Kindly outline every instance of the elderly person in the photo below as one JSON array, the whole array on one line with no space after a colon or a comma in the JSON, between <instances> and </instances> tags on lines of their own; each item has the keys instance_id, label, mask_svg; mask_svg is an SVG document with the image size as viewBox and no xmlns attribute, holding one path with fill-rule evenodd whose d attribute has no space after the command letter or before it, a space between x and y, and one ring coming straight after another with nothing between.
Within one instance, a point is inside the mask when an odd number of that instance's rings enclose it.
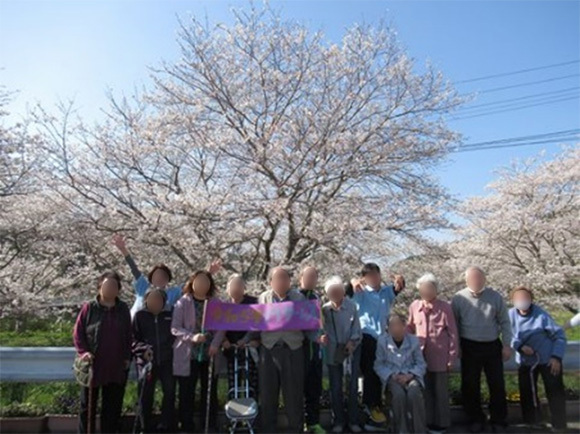
<instances>
[{"instance_id":1,"label":"elderly person","mask_svg":"<svg viewBox=\"0 0 580 434\"><path fill-rule=\"evenodd\" d=\"M381 381L383 389L386 387L392 396L391 405L394 417L395 433L426 433L425 416L425 404L422 391L424 386L424 377L426 369L426 364L421 349L418 338L406 332L405 318L397 314L391 314L388 320L388 334L381 336L378 341L376 359L374 365L375 371ZM407 426L409 421L412 426Z\"/></svg>"},{"instance_id":2,"label":"elderly person","mask_svg":"<svg viewBox=\"0 0 580 434\"><path fill-rule=\"evenodd\" d=\"M511 297L514 307L509 310L509 315L513 333L512 346L516 351L516 360L519 365L518 374L520 394L520 401L524 422L531 425L540 424L542 419L540 403L537 392L538 375L542 375L550 410L552 427L560 432L566 429L566 408L562 369L562 360L564 356L566 341L563 329L557 325L549 314L533 302L533 295L530 289L521 286L514 289L511 293Z\"/></svg>"},{"instance_id":3,"label":"elderly person","mask_svg":"<svg viewBox=\"0 0 580 434\"><path fill-rule=\"evenodd\" d=\"M352 368L348 388L348 412L349 432L358 433L362 431L359 425L358 402L358 376L361 350L360 352L361 331L356 304L346 296L345 286L341 278L337 276L333 276L325 282L325 291L329 301L323 305L322 310L324 329L324 335L320 337L322 342L326 347L326 361L330 385L331 400L334 422L333 432L339 433L343 432L345 423L343 385L344 360L352 356Z\"/></svg>"},{"instance_id":4,"label":"elderly person","mask_svg":"<svg viewBox=\"0 0 580 434\"><path fill-rule=\"evenodd\" d=\"M250 353L255 352L257 361L257 348L259 345L259 340L255 339L258 334L245 331L221 331L216 334L215 342L220 343L223 349L223 353L227 360L228 372L228 391L233 391L235 384L235 362L236 348L249 347ZM257 304L257 297L252 296L245 293L246 288L246 284L241 274L234 273L228 278L226 290L230 303L241 304ZM258 391L258 380L257 367L253 357L248 357L249 373L249 382L252 396L257 399ZM238 361L242 367L245 363L245 351L238 351Z\"/></svg>"},{"instance_id":5,"label":"elderly person","mask_svg":"<svg viewBox=\"0 0 580 434\"><path fill-rule=\"evenodd\" d=\"M304 409L304 351L303 346L305 335L315 340L315 335L298 330L281 330L281 331L260 332L261 342L259 373L260 401L262 424L262 431L268 433L277 432L277 419L280 390L282 390L288 421L288 431L295 433L303 431ZM274 267L270 274L270 284L271 288L260 295L258 301L261 304L277 303L287 301L302 301L306 299L299 291L291 290L291 274L285 267Z\"/></svg>"},{"instance_id":6,"label":"elderly person","mask_svg":"<svg viewBox=\"0 0 580 434\"><path fill-rule=\"evenodd\" d=\"M448 384L448 373L457 358L458 346L457 330L454 316L450 304L437 298L438 288L438 282L433 274L429 273L418 279L416 286L422 299L413 301L409 307L408 330L418 337L427 365L427 372L425 378L425 394L427 421L428 428L433 431L442 431L451 426Z\"/></svg>"},{"instance_id":7,"label":"elderly person","mask_svg":"<svg viewBox=\"0 0 580 434\"><path fill-rule=\"evenodd\" d=\"M320 400L322 392L322 356L319 344L307 338L304 344L305 367L304 384L304 405L305 421L307 426L308 432L316 434L324 434L325 431L320 424ZM317 292L318 276L318 272L316 268L312 266L306 266L301 270L299 278L300 293L308 300L316 300L320 302L320 297Z\"/></svg>"},{"instance_id":8,"label":"elderly person","mask_svg":"<svg viewBox=\"0 0 580 434\"><path fill-rule=\"evenodd\" d=\"M176 303L173 314L171 330L175 338L173 353L173 373L176 378L179 389L179 403L178 414L182 432L194 432L194 410L200 409L201 420L205 422L208 406L208 389L209 391L209 428L217 428L217 379L215 375L209 379L210 365L219 348L216 335L203 329L204 304L216 296L218 290L212 275L206 270L196 270L187 281L183 289L183 295ZM194 407L196 395L200 397L199 407ZM200 387L199 396L196 391L198 383Z\"/></svg>"},{"instance_id":9,"label":"elderly person","mask_svg":"<svg viewBox=\"0 0 580 434\"><path fill-rule=\"evenodd\" d=\"M117 272L109 271L100 275L97 285L98 293L95 299L84 304L76 320L73 333L73 339L77 355L75 366L86 369L86 383L81 390L78 433L95 432L95 419L99 394L101 398L101 431L105 433L117 433L120 429L121 413L131 355L131 321L129 308L119 297L121 286L121 278ZM88 374L92 368L92 375Z\"/></svg>"},{"instance_id":10,"label":"elderly person","mask_svg":"<svg viewBox=\"0 0 580 434\"><path fill-rule=\"evenodd\" d=\"M481 268L473 266L467 269L465 273L467 287L456 293L452 299L452 306L459 332L461 352L461 388L464 408L471 422L471 432L481 432L485 426L486 418L481 407L481 372L484 370L490 394L490 421L494 432L502 432L506 425L507 407L503 363L511 357L510 345L512 334L507 308L501 295L491 288L485 286L486 282L485 274Z\"/></svg>"}]
</instances>

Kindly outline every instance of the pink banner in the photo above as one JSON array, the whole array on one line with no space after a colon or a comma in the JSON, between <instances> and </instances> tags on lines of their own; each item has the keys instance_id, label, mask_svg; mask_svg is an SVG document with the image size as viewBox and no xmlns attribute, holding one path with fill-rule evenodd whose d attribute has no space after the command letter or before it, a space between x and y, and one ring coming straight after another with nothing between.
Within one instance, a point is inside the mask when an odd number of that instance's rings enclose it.
<instances>
[{"instance_id":1,"label":"pink banner","mask_svg":"<svg viewBox=\"0 0 580 434\"><path fill-rule=\"evenodd\" d=\"M226 303L216 300L208 302L206 314L205 323L205 330L250 331L308 330L317 330L321 327L320 306L318 300L292 301L268 304L242 304Z\"/></svg>"}]
</instances>

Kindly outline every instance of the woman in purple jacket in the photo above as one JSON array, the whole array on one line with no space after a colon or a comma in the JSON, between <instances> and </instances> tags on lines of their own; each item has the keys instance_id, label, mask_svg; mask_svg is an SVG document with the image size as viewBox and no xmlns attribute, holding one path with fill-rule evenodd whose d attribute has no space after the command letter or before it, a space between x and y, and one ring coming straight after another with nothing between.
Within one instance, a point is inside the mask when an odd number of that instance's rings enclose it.
<instances>
[{"instance_id":1,"label":"woman in purple jacket","mask_svg":"<svg viewBox=\"0 0 580 434\"><path fill-rule=\"evenodd\" d=\"M220 343L212 342L213 334L203 330L202 322L205 302L215 296L217 289L212 276L207 270L197 270L188 280L183 289L183 295L177 302L175 306L172 321L172 332L175 337L173 357L173 373L177 378L179 389L179 420L183 431L194 432L193 413L195 392L198 380L201 384L201 395L200 412L203 422L206 416L209 367L212 357L217 353ZM215 429L217 420L217 387L214 375L212 379L211 389L209 426Z\"/></svg>"},{"instance_id":2,"label":"woman in purple jacket","mask_svg":"<svg viewBox=\"0 0 580 434\"><path fill-rule=\"evenodd\" d=\"M115 272L106 272L98 278L98 295L94 300L84 304L77 318L74 329L73 337L78 359L90 364L89 386L81 389L78 433L94 432L97 401L100 393L102 397L101 420L101 431L105 433L115 433L119 431L119 424L128 371L131 357L131 320L128 306L117 297L121 288L121 277Z\"/></svg>"}]
</instances>

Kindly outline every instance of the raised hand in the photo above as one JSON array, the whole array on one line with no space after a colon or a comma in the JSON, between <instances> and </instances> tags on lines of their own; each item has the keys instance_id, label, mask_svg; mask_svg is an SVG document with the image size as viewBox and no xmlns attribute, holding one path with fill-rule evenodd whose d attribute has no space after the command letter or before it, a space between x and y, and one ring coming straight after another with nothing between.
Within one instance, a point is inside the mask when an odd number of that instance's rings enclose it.
<instances>
[{"instance_id":1,"label":"raised hand","mask_svg":"<svg viewBox=\"0 0 580 434\"><path fill-rule=\"evenodd\" d=\"M116 233L112 238L112 244L116 246L123 255L127 256L129 252L126 246L126 242L124 236L121 234Z\"/></svg>"},{"instance_id":2,"label":"raised hand","mask_svg":"<svg viewBox=\"0 0 580 434\"><path fill-rule=\"evenodd\" d=\"M398 293L404 289L406 285L405 279L402 275L394 274L396 275L391 275L390 277L393 282L394 286L394 290L397 294Z\"/></svg>"},{"instance_id":3,"label":"raised hand","mask_svg":"<svg viewBox=\"0 0 580 434\"><path fill-rule=\"evenodd\" d=\"M218 259L213 260L208 267L208 271L213 275L217 274L221 269L222 267L222 260L218 258Z\"/></svg>"},{"instance_id":4,"label":"raised hand","mask_svg":"<svg viewBox=\"0 0 580 434\"><path fill-rule=\"evenodd\" d=\"M350 280L353 287L353 291L355 292L359 292L363 291L364 287L364 283L363 279L354 278Z\"/></svg>"}]
</instances>

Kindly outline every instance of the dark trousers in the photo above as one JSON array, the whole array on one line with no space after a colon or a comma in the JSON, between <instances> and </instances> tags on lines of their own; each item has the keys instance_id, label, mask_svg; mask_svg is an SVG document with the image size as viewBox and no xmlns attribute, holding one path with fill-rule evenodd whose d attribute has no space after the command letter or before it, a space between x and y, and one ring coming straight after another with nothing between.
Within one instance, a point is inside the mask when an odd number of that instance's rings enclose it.
<instances>
[{"instance_id":1,"label":"dark trousers","mask_svg":"<svg viewBox=\"0 0 580 434\"><path fill-rule=\"evenodd\" d=\"M303 412L304 360L303 347L292 351L286 344L269 349L263 346L261 347L259 371L260 393L260 414L262 426L262 432L269 433L278 432L277 423L280 390L281 388L288 419L288 431L294 433L303 432Z\"/></svg>"},{"instance_id":2,"label":"dark trousers","mask_svg":"<svg viewBox=\"0 0 580 434\"><path fill-rule=\"evenodd\" d=\"M566 410L565 393L562 372L555 376L551 374L549 365L539 365L532 372L530 366L521 366L518 371L518 375L520 395L520 403L524 422L528 424L536 424L542 421L541 407L537 392L537 386L538 376L541 375L544 383L550 411L552 426L557 429L566 429Z\"/></svg>"},{"instance_id":3,"label":"dark trousers","mask_svg":"<svg viewBox=\"0 0 580 434\"><path fill-rule=\"evenodd\" d=\"M370 408L376 407L381 405L381 381L374 370L374 364L376 356L377 339L367 334L363 334L361 346L361 358L360 367L363 377L363 404Z\"/></svg>"},{"instance_id":4,"label":"dark trousers","mask_svg":"<svg viewBox=\"0 0 580 434\"><path fill-rule=\"evenodd\" d=\"M234 397L233 393L235 384L235 349L231 348L223 352L227 360L228 372L228 396L230 399ZM249 370L248 375L250 391L250 396L257 400L258 392L258 375L256 363L248 352L248 364ZM238 352L238 385L242 386L245 381L245 351L241 348Z\"/></svg>"},{"instance_id":5,"label":"dark trousers","mask_svg":"<svg viewBox=\"0 0 580 434\"><path fill-rule=\"evenodd\" d=\"M333 413L334 425L338 425L342 426L345 424L344 405L343 380L344 364L327 365L329 378L331 397L331 404ZM347 393L348 423L351 425L359 425L358 404L358 381L361 349L360 344L353 353L352 358L351 372L347 387Z\"/></svg>"},{"instance_id":6,"label":"dark trousers","mask_svg":"<svg viewBox=\"0 0 580 434\"><path fill-rule=\"evenodd\" d=\"M319 423L320 411L320 401L322 393L322 359L320 355L320 345L307 340L304 345L305 364L304 387L304 406L305 420L307 425L314 425Z\"/></svg>"},{"instance_id":7,"label":"dark trousers","mask_svg":"<svg viewBox=\"0 0 580 434\"><path fill-rule=\"evenodd\" d=\"M451 424L451 411L449 401L449 390L448 386L449 374L446 372L437 372L427 371L424 378L425 384L425 388L423 392L425 398L426 420L428 426L438 428L448 428Z\"/></svg>"},{"instance_id":8,"label":"dark trousers","mask_svg":"<svg viewBox=\"0 0 580 434\"><path fill-rule=\"evenodd\" d=\"M95 423L96 419L97 403L100 394L102 395L101 416L101 433L116 433L120 431L120 419L125 389L125 384L111 383L100 387L93 387L89 396L89 388L85 387L81 387L78 433L96 433L96 428ZM88 424L89 420L88 415L89 411L89 399L90 401L90 428Z\"/></svg>"},{"instance_id":9,"label":"dark trousers","mask_svg":"<svg viewBox=\"0 0 580 434\"><path fill-rule=\"evenodd\" d=\"M490 342L477 342L461 338L461 389L464 408L472 423L477 422L484 423L486 419L481 407L481 372L484 371L490 394L490 400L489 407L491 424L506 425L507 403L503 371L502 348L502 343L498 340Z\"/></svg>"},{"instance_id":10,"label":"dark trousers","mask_svg":"<svg viewBox=\"0 0 580 434\"><path fill-rule=\"evenodd\" d=\"M201 384L199 410L202 427L205 423L207 408L207 400L209 380L209 361L198 362L197 360L191 360L190 375L186 377L178 376L179 394L179 420L181 425L181 429L187 432L193 432L194 428L194 419L193 421L195 395L198 379ZM215 375L212 377L210 403L209 428L216 428L217 422L217 380Z\"/></svg>"},{"instance_id":11,"label":"dark trousers","mask_svg":"<svg viewBox=\"0 0 580 434\"><path fill-rule=\"evenodd\" d=\"M171 431L175 429L175 378L172 372L172 362L169 361L160 365L153 365L153 368L149 376L139 382L138 392L140 399L140 423L145 432L151 432L155 430L152 424L152 410L156 385L158 380L161 384L163 394L161 410L161 418L160 425L166 430Z\"/></svg>"}]
</instances>

